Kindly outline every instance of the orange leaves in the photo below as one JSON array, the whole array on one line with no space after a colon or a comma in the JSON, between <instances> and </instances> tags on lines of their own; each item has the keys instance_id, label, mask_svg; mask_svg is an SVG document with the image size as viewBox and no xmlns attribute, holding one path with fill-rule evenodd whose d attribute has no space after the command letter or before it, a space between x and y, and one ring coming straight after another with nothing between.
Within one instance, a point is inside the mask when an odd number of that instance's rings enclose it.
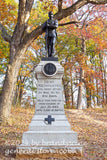
<instances>
[{"instance_id":1,"label":"orange leaves","mask_svg":"<svg viewBox=\"0 0 107 160\"><path fill-rule=\"evenodd\" d=\"M40 3L41 1L44 9L44 10L49 11L54 11L56 7L56 2L54 1L46 0L48 1L44 0L46 1L40 0Z\"/></svg>"},{"instance_id":2,"label":"orange leaves","mask_svg":"<svg viewBox=\"0 0 107 160\"><path fill-rule=\"evenodd\" d=\"M16 10L16 7L15 6L11 4L7 4L5 0L0 0L0 21L4 26L5 24L9 25L11 21L11 24L13 21L13 24L16 19L17 18L15 14Z\"/></svg>"},{"instance_id":3,"label":"orange leaves","mask_svg":"<svg viewBox=\"0 0 107 160\"><path fill-rule=\"evenodd\" d=\"M87 86L89 90L94 90L95 92L95 87L93 83L88 82Z\"/></svg>"},{"instance_id":4,"label":"orange leaves","mask_svg":"<svg viewBox=\"0 0 107 160\"><path fill-rule=\"evenodd\" d=\"M103 50L107 48L107 41L106 43L107 35L106 27L107 23L106 25L106 20L105 20L102 18L96 18L95 20L90 22L89 25L88 29L87 27L88 32L90 32L94 41L95 41L96 45L98 49Z\"/></svg>"},{"instance_id":5,"label":"orange leaves","mask_svg":"<svg viewBox=\"0 0 107 160\"><path fill-rule=\"evenodd\" d=\"M105 64L104 59L101 60L101 58L100 53L102 56L104 51L107 47L107 41L106 43L107 35L105 30L105 26L106 22L103 20L105 19L97 18L93 20L91 20L86 22L84 26L82 28L81 26L83 22L82 22L80 26L78 27L74 25L69 25L63 28L60 28L60 32L63 33L62 43L60 43L60 47L58 48L61 50L60 58L62 55L62 59L65 58L65 63L64 67L65 71L65 76L66 80L68 83L68 88L71 84L71 86L76 87L82 86L84 82L84 87L88 93L85 94L85 98L90 99L90 105L95 99L95 97L97 97L99 93L97 90L99 90L103 95L104 93L104 89L105 85L103 77L104 75L103 64ZM80 68L82 68L83 72L82 74L80 72ZM63 43L62 51L60 48ZM79 82L81 78L81 82L79 84ZM98 98L101 99L101 98L102 97ZM82 75L81 77L80 74Z\"/></svg>"},{"instance_id":6,"label":"orange leaves","mask_svg":"<svg viewBox=\"0 0 107 160\"><path fill-rule=\"evenodd\" d=\"M40 44L34 42L30 45L37 51L43 47L41 46L40 45Z\"/></svg>"}]
</instances>

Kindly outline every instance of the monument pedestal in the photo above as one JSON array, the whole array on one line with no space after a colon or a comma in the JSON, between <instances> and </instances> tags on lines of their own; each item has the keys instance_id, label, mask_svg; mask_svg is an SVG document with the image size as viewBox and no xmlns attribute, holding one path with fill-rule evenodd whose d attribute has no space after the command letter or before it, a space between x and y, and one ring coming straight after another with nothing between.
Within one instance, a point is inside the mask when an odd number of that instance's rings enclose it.
<instances>
[{"instance_id":1,"label":"monument pedestal","mask_svg":"<svg viewBox=\"0 0 107 160\"><path fill-rule=\"evenodd\" d=\"M50 149L58 150L61 149L68 149L66 150L71 152L69 153L74 153L78 152L82 153L82 147L78 142L77 133L73 131L71 131L71 127L65 115L64 108L63 91L62 82L62 78L64 71L63 67L60 65L58 61L41 61L39 65L36 68L36 77L38 81L37 90L37 99L35 111L35 114L29 126L29 131L23 133L22 140L22 144L18 146L17 147L18 154L23 154L23 151L25 151L25 149L28 154L32 154L32 149L37 155L37 151L39 153L40 150L48 149L50 152Z\"/></svg>"}]
</instances>

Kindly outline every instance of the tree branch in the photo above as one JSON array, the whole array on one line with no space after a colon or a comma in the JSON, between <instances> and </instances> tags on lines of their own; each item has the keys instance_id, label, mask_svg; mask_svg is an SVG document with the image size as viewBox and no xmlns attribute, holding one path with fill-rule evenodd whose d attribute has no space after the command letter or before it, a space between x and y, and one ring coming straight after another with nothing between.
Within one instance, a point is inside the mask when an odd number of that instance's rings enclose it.
<instances>
[{"instance_id":1,"label":"tree branch","mask_svg":"<svg viewBox=\"0 0 107 160\"><path fill-rule=\"evenodd\" d=\"M31 32L26 34L26 35L22 41L19 46L20 49L23 49L29 47L34 40L43 33L42 26L39 26ZM18 54L18 52L16 56L17 58ZM20 54L20 53L19 52L19 54Z\"/></svg>"},{"instance_id":2,"label":"tree branch","mask_svg":"<svg viewBox=\"0 0 107 160\"><path fill-rule=\"evenodd\" d=\"M0 23L0 29L2 33L1 35L4 40L10 43L11 41L11 37L7 32L3 25Z\"/></svg>"},{"instance_id":3,"label":"tree branch","mask_svg":"<svg viewBox=\"0 0 107 160\"><path fill-rule=\"evenodd\" d=\"M100 4L98 5L102 4L106 4L107 2L107 0L87 0L88 3L95 4Z\"/></svg>"},{"instance_id":4,"label":"tree branch","mask_svg":"<svg viewBox=\"0 0 107 160\"><path fill-rule=\"evenodd\" d=\"M54 17L56 18L54 19L60 20L67 17L68 16L73 14L76 10L80 8L86 4L87 4L87 0L79 0L71 6L65 9L61 9L63 10L61 12L57 12Z\"/></svg>"},{"instance_id":5,"label":"tree branch","mask_svg":"<svg viewBox=\"0 0 107 160\"><path fill-rule=\"evenodd\" d=\"M65 9L62 9L61 12L57 12L54 17L56 18L54 19L60 20L67 17L67 16L71 15L78 9L89 3L94 4L98 4L96 5L100 4L98 5L102 4L106 4L107 2L107 0L79 0L71 6Z\"/></svg>"},{"instance_id":6,"label":"tree branch","mask_svg":"<svg viewBox=\"0 0 107 160\"><path fill-rule=\"evenodd\" d=\"M19 0L19 6L18 19L18 24L21 25L24 23L28 23L27 22L29 18L32 7L34 0Z\"/></svg>"},{"instance_id":7,"label":"tree branch","mask_svg":"<svg viewBox=\"0 0 107 160\"><path fill-rule=\"evenodd\" d=\"M83 28L88 17L92 11L95 6L93 6L90 10L90 6L88 6L88 9L89 11L84 20L82 27Z\"/></svg>"},{"instance_id":8,"label":"tree branch","mask_svg":"<svg viewBox=\"0 0 107 160\"><path fill-rule=\"evenodd\" d=\"M18 24L21 25L24 23L28 23L27 22L29 18L32 7L34 0L19 0L19 5L18 18Z\"/></svg>"},{"instance_id":9,"label":"tree branch","mask_svg":"<svg viewBox=\"0 0 107 160\"><path fill-rule=\"evenodd\" d=\"M26 0L26 8L25 19L25 23L28 21L30 14L34 1L35 0Z\"/></svg>"},{"instance_id":10,"label":"tree branch","mask_svg":"<svg viewBox=\"0 0 107 160\"><path fill-rule=\"evenodd\" d=\"M19 8L18 15L18 19L15 29L14 33L12 38L14 39L11 39L15 42L20 44L22 37L23 39L25 29L29 18L32 7L34 0L19 0Z\"/></svg>"},{"instance_id":11,"label":"tree branch","mask_svg":"<svg viewBox=\"0 0 107 160\"><path fill-rule=\"evenodd\" d=\"M62 10L62 4L63 0L58 0L58 12L61 12Z\"/></svg>"},{"instance_id":12,"label":"tree branch","mask_svg":"<svg viewBox=\"0 0 107 160\"><path fill-rule=\"evenodd\" d=\"M18 17L18 25L21 25L23 23L25 16L25 12L26 0L19 0L19 4Z\"/></svg>"}]
</instances>

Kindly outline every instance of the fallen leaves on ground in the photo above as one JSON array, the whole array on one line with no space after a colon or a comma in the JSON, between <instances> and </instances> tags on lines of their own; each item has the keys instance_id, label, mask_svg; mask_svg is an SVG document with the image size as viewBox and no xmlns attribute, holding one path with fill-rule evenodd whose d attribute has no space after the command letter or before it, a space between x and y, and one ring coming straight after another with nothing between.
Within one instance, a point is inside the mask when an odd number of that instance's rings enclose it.
<instances>
[{"instance_id":1,"label":"fallen leaves on ground","mask_svg":"<svg viewBox=\"0 0 107 160\"><path fill-rule=\"evenodd\" d=\"M80 143L82 144L83 148L83 155L82 160L107 160L107 110L105 109L90 109L86 110L66 110L66 116L67 116L69 121L71 125L71 129L77 132L78 134L78 138Z\"/></svg>"},{"instance_id":2,"label":"fallen leaves on ground","mask_svg":"<svg viewBox=\"0 0 107 160\"><path fill-rule=\"evenodd\" d=\"M66 115L71 126L72 130L78 133L78 139L80 144L82 144L83 148L83 156L81 157L69 157L68 160L107 160L107 109L97 109L79 110L74 109L70 110L65 110ZM22 136L23 132L27 131L28 129L29 124L34 114L35 109L33 108L25 108L19 107L15 108L12 108L11 118L10 118L8 126L7 124L0 126L0 160L15 160L16 158L15 149L16 151L16 145L20 144L22 139ZM62 160L62 158L54 158L54 156L49 158L49 159L56 160Z\"/></svg>"}]
</instances>

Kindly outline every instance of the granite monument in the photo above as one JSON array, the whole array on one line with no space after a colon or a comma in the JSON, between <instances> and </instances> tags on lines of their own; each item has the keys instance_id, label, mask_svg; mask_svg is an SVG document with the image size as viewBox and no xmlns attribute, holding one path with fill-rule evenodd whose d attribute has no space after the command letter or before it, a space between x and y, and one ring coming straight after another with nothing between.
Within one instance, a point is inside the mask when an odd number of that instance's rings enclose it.
<instances>
[{"instance_id":1,"label":"granite monument","mask_svg":"<svg viewBox=\"0 0 107 160\"><path fill-rule=\"evenodd\" d=\"M35 113L29 126L29 130L28 131L23 133L22 140L22 144L20 144L17 148L19 152L18 153L23 155L23 151L27 150L27 153L31 154L32 149L36 153L42 149L47 149L51 151L50 149L54 149L54 153L56 149L67 149L65 150L69 152L76 153L78 149L82 154L82 147L78 142L78 140L77 133L71 130L71 127L65 115L64 106L64 98L63 93L62 78L64 73L64 69L60 64L57 59L53 58L54 54L55 41L56 37L56 29L59 23L55 20L53 20L53 16L52 12L49 12L49 20L43 24L43 30L45 27L46 31L46 37L45 35L46 43L46 48L48 48L48 57L45 59L41 60L38 66L36 67L35 72L38 83L37 86L37 96L35 109Z\"/></svg>"}]
</instances>

